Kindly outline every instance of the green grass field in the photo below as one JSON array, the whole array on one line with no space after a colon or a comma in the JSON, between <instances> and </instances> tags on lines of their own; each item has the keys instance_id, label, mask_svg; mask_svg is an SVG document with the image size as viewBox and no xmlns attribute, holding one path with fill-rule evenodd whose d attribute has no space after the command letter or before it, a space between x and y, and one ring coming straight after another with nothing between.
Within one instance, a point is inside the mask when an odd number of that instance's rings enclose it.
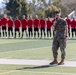
<instances>
[{"instance_id":1,"label":"green grass field","mask_svg":"<svg viewBox=\"0 0 76 75\"><path fill-rule=\"evenodd\" d=\"M0 39L0 60L1 58L12 59L33 59L31 60L35 59L33 60L37 59L35 60L39 59L44 60L46 59L49 60L53 60L51 46L52 48L52 40L48 39L41 39L43 40L39 39ZM52 67L48 65L42 66L34 66L28 65L30 66L24 65L0 65L0 75L76 75L76 67L66 67L56 66ZM66 60L69 61L76 61L76 40L67 40L66 56ZM60 60L60 49L59 52L59 56L58 60Z\"/></svg>"}]
</instances>

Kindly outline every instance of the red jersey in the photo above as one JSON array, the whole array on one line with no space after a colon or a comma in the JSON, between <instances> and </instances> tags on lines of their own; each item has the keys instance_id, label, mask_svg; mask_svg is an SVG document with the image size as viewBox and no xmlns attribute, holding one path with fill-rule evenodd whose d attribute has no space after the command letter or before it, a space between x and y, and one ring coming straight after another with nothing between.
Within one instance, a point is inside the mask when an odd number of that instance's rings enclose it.
<instances>
[{"instance_id":1,"label":"red jersey","mask_svg":"<svg viewBox=\"0 0 76 75\"><path fill-rule=\"evenodd\" d=\"M34 28L39 28L40 26L40 20L39 19L35 19L34 22Z\"/></svg>"},{"instance_id":2,"label":"red jersey","mask_svg":"<svg viewBox=\"0 0 76 75\"><path fill-rule=\"evenodd\" d=\"M2 18L1 21L2 26L6 26L7 22L8 24L8 19L6 18Z\"/></svg>"},{"instance_id":3,"label":"red jersey","mask_svg":"<svg viewBox=\"0 0 76 75\"><path fill-rule=\"evenodd\" d=\"M40 22L40 26L41 28L45 28L46 24L46 23L45 19L41 19Z\"/></svg>"},{"instance_id":4,"label":"red jersey","mask_svg":"<svg viewBox=\"0 0 76 75\"><path fill-rule=\"evenodd\" d=\"M17 28L18 30L21 24L21 21L18 19L14 21L15 26L16 30Z\"/></svg>"},{"instance_id":5,"label":"red jersey","mask_svg":"<svg viewBox=\"0 0 76 75\"><path fill-rule=\"evenodd\" d=\"M66 21L68 25L68 28L70 28L71 24L71 20L68 18L67 17Z\"/></svg>"},{"instance_id":6,"label":"red jersey","mask_svg":"<svg viewBox=\"0 0 76 75\"><path fill-rule=\"evenodd\" d=\"M71 26L72 28L76 28L76 20L72 20L71 22Z\"/></svg>"},{"instance_id":7,"label":"red jersey","mask_svg":"<svg viewBox=\"0 0 76 75\"><path fill-rule=\"evenodd\" d=\"M56 19L54 18L52 21L52 25L53 25Z\"/></svg>"},{"instance_id":8,"label":"red jersey","mask_svg":"<svg viewBox=\"0 0 76 75\"><path fill-rule=\"evenodd\" d=\"M12 20L8 20L8 26L9 28L13 26L14 25L14 21Z\"/></svg>"},{"instance_id":9,"label":"red jersey","mask_svg":"<svg viewBox=\"0 0 76 75\"><path fill-rule=\"evenodd\" d=\"M1 19L0 22L0 26L2 26L1 23Z\"/></svg>"},{"instance_id":10,"label":"red jersey","mask_svg":"<svg viewBox=\"0 0 76 75\"><path fill-rule=\"evenodd\" d=\"M33 19L29 19L28 22L28 27L31 28L32 28L33 24L34 24L34 20Z\"/></svg>"},{"instance_id":11,"label":"red jersey","mask_svg":"<svg viewBox=\"0 0 76 75\"><path fill-rule=\"evenodd\" d=\"M52 22L49 20L47 20L47 29L50 29L52 25Z\"/></svg>"},{"instance_id":12,"label":"red jersey","mask_svg":"<svg viewBox=\"0 0 76 75\"><path fill-rule=\"evenodd\" d=\"M22 28L26 28L27 27L28 21L25 19L23 19L21 20Z\"/></svg>"}]
</instances>

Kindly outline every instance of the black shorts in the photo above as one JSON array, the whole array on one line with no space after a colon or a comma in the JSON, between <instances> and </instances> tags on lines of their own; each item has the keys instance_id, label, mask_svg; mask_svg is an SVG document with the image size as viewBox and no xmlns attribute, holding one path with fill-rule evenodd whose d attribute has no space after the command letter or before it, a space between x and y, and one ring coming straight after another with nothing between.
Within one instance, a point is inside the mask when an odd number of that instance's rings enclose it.
<instances>
[{"instance_id":1,"label":"black shorts","mask_svg":"<svg viewBox=\"0 0 76 75\"><path fill-rule=\"evenodd\" d=\"M51 31L51 29L47 29L47 31Z\"/></svg>"},{"instance_id":2,"label":"black shorts","mask_svg":"<svg viewBox=\"0 0 76 75\"><path fill-rule=\"evenodd\" d=\"M45 29L45 28L41 28L41 32L46 30Z\"/></svg>"},{"instance_id":3,"label":"black shorts","mask_svg":"<svg viewBox=\"0 0 76 75\"><path fill-rule=\"evenodd\" d=\"M71 32L76 32L76 29L74 27L73 29L72 27Z\"/></svg>"},{"instance_id":4,"label":"black shorts","mask_svg":"<svg viewBox=\"0 0 76 75\"><path fill-rule=\"evenodd\" d=\"M22 28L22 32L26 31L26 28Z\"/></svg>"},{"instance_id":5,"label":"black shorts","mask_svg":"<svg viewBox=\"0 0 76 75\"><path fill-rule=\"evenodd\" d=\"M34 28L35 33L37 31L38 33L39 29L38 28Z\"/></svg>"},{"instance_id":6,"label":"black shorts","mask_svg":"<svg viewBox=\"0 0 76 75\"><path fill-rule=\"evenodd\" d=\"M19 33L20 29L15 29L15 33L17 30Z\"/></svg>"},{"instance_id":7,"label":"black shorts","mask_svg":"<svg viewBox=\"0 0 76 75\"><path fill-rule=\"evenodd\" d=\"M28 31L31 32L32 32L32 28L28 28Z\"/></svg>"},{"instance_id":8,"label":"black shorts","mask_svg":"<svg viewBox=\"0 0 76 75\"><path fill-rule=\"evenodd\" d=\"M8 31L13 31L13 29L14 28L10 27L9 26Z\"/></svg>"},{"instance_id":9,"label":"black shorts","mask_svg":"<svg viewBox=\"0 0 76 75\"><path fill-rule=\"evenodd\" d=\"M2 30L6 30L6 26L2 26Z\"/></svg>"}]
</instances>

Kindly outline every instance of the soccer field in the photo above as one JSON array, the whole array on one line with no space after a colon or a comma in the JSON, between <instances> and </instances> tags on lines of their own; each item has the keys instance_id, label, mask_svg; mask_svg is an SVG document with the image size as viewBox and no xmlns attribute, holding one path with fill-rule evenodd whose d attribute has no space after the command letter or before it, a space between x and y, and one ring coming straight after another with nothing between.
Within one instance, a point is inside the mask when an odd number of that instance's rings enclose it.
<instances>
[{"instance_id":1,"label":"soccer field","mask_svg":"<svg viewBox=\"0 0 76 75\"><path fill-rule=\"evenodd\" d=\"M48 39L0 39L0 59L17 59L21 60L19 59L23 60L21 59L30 60L53 60L51 47L52 45L52 40ZM7 65L4 64L1 64L0 67L0 75L76 75L76 67L68 66L69 67L65 66L56 66L42 65L40 66L36 65L38 66L34 65L16 65L18 64L13 65L7 64L9 65L5 64ZM76 61L76 40L67 40L66 56L66 59L64 60L69 61ZM58 51L59 53L58 60L60 60L60 50Z\"/></svg>"}]
</instances>

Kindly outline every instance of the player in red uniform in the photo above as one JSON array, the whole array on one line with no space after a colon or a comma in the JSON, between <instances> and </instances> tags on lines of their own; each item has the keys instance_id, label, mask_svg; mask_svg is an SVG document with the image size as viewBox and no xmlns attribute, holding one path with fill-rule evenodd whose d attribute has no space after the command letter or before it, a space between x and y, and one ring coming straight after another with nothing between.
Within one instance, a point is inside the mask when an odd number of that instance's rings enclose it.
<instances>
[{"instance_id":1,"label":"player in red uniform","mask_svg":"<svg viewBox=\"0 0 76 75\"><path fill-rule=\"evenodd\" d=\"M20 38L20 30L21 22L17 16L15 22L14 20L15 28L15 34L14 38L16 38L16 33L18 30L19 36Z\"/></svg>"},{"instance_id":2,"label":"player in red uniform","mask_svg":"<svg viewBox=\"0 0 76 75\"><path fill-rule=\"evenodd\" d=\"M39 29L40 21L37 15L36 14L34 21L34 36L36 39L36 30L38 34L38 38L39 36Z\"/></svg>"},{"instance_id":3,"label":"player in red uniform","mask_svg":"<svg viewBox=\"0 0 76 75\"><path fill-rule=\"evenodd\" d=\"M22 34L21 38L23 38L24 30L26 32L26 36L28 36L27 31L27 26L28 22L25 17L25 15L23 15L23 17L21 21L22 30Z\"/></svg>"},{"instance_id":4,"label":"player in red uniform","mask_svg":"<svg viewBox=\"0 0 76 75\"><path fill-rule=\"evenodd\" d=\"M13 30L14 22L11 16L10 15L8 22L8 37L10 37L10 30L13 38Z\"/></svg>"},{"instance_id":5,"label":"player in red uniform","mask_svg":"<svg viewBox=\"0 0 76 75\"><path fill-rule=\"evenodd\" d=\"M52 21L52 25L53 25L56 19L54 18ZM52 30L53 32L53 37L54 35L54 30Z\"/></svg>"},{"instance_id":6,"label":"player in red uniform","mask_svg":"<svg viewBox=\"0 0 76 75\"><path fill-rule=\"evenodd\" d=\"M6 15L4 15L4 16L1 20L2 28L3 38L4 36L4 30L7 37L7 27L8 19Z\"/></svg>"},{"instance_id":7,"label":"player in red uniform","mask_svg":"<svg viewBox=\"0 0 76 75\"><path fill-rule=\"evenodd\" d=\"M73 20L71 22L71 26L72 30L71 28L72 35L72 39L74 36L74 32L76 37L76 21L74 17Z\"/></svg>"},{"instance_id":8,"label":"player in red uniform","mask_svg":"<svg viewBox=\"0 0 76 75\"><path fill-rule=\"evenodd\" d=\"M41 33L41 39L42 37L42 30L44 34L44 39L46 35L45 32L46 21L42 15L41 17L40 23Z\"/></svg>"},{"instance_id":9,"label":"player in red uniform","mask_svg":"<svg viewBox=\"0 0 76 75\"><path fill-rule=\"evenodd\" d=\"M29 16L28 25L28 27L29 37L32 36L33 36L33 29L34 19L33 21L32 16ZM30 35L30 33L31 33L31 34Z\"/></svg>"},{"instance_id":10,"label":"player in red uniform","mask_svg":"<svg viewBox=\"0 0 76 75\"><path fill-rule=\"evenodd\" d=\"M50 38L51 36L51 32L52 20L51 22L50 17L48 17L48 19L46 23L48 24L46 24L47 26L47 38L49 35L50 32Z\"/></svg>"},{"instance_id":11,"label":"player in red uniform","mask_svg":"<svg viewBox=\"0 0 76 75\"><path fill-rule=\"evenodd\" d=\"M70 31L71 23L71 19L67 16L66 20L68 27L68 34L70 38Z\"/></svg>"},{"instance_id":12,"label":"player in red uniform","mask_svg":"<svg viewBox=\"0 0 76 75\"><path fill-rule=\"evenodd\" d=\"M1 25L2 27L1 22L1 18L0 21L0 38L1 36Z\"/></svg>"}]
</instances>

